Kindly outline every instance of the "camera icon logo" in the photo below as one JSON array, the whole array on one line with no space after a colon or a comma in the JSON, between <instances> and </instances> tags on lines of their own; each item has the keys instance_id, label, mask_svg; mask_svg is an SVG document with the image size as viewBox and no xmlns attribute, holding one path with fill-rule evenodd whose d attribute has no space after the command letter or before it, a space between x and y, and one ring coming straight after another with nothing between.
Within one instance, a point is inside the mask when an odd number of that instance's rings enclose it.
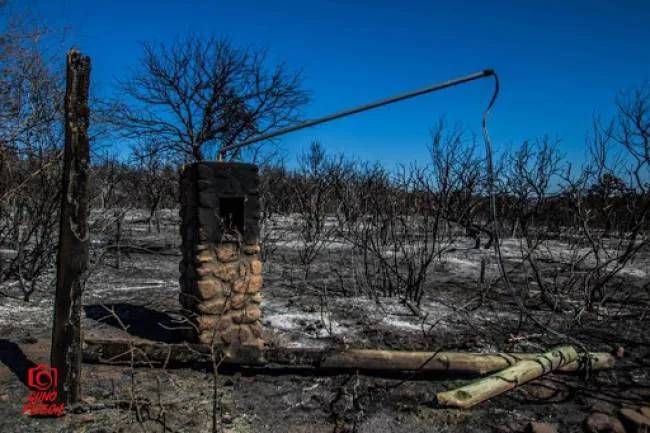
<instances>
[{"instance_id":1,"label":"camera icon logo","mask_svg":"<svg viewBox=\"0 0 650 433\"><path fill-rule=\"evenodd\" d=\"M53 368L45 364L39 364L34 367L28 369L28 387L36 391L47 391L57 386L58 382L58 372L56 368Z\"/></svg>"}]
</instances>

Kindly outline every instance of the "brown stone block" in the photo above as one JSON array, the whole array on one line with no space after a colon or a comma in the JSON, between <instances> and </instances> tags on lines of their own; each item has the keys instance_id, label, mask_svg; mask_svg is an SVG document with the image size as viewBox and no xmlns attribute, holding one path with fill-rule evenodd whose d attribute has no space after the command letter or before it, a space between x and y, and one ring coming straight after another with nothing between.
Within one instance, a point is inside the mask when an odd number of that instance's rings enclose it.
<instances>
[{"instance_id":1,"label":"brown stone block","mask_svg":"<svg viewBox=\"0 0 650 433\"><path fill-rule=\"evenodd\" d=\"M257 294L250 295L248 296L248 300L246 300L250 303L257 304L261 304L262 300L262 295L259 293L255 293Z\"/></svg>"},{"instance_id":2,"label":"brown stone block","mask_svg":"<svg viewBox=\"0 0 650 433\"><path fill-rule=\"evenodd\" d=\"M248 286L248 282L249 284L248 278L239 278L233 282L232 288L234 293L246 293Z\"/></svg>"},{"instance_id":3,"label":"brown stone block","mask_svg":"<svg viewBox=\"0 0 650 433\"><path fill-rule=\"evenodd\" d=\"M260 246L256 244L254 245L245 245L243 248L244 253L248 255L250 255L259 254L261 250Z\"/></svg>"},{"instance_id":4,"label":"brown stone block","mask_svg":"<svg viewBox=\"0 0 650 433\"><path fill-rule=\"evenodd\" d=\"M253 259L250 263L250 269L252 274L255 275L260 275L262 272L262 266L263 266L261 261L257 259Z\"/></svg>"},{"instance_id":5,"label":"brown stone block","mask_svg":"<svg viewBox=\"0 0 650 433\"><path fill-rule=\"evenodd\" d=\"M222 331L226 329L234 323L233 316L234 311L228 311L220 317L220 318L217 325L217 330ZM238 310L235 314L240 315L241 314Z\"/></svg>"},{"instance_id":6,"label":"brown stone block","mask_svg":"<svg viewBox=\"0 0 650 433\"><path fill-rule=\"evenodd\" d=\"M228 320L233 323L239 324L243 323L241 318L244 311L243 309L241 310L230 310L228 313Z\"/></svg>"},{"instance_id":7,"label":"brown stone block","mask_svg":"<svg viewBox=\"0 0 650 433\"><path fill-rule=\"evenodd\" d=\"M205 251L201 251L194 256L194 262L198 264L207 263L211 263L215 261L215 257L212 253L212 252L208 250L203 250Z\"/></svg>"},{"instance_id":8,"label":"brown stone block","mask_svg":"<svg viewBox=\"0 0 650 433\"><path fill-rule=\"evenodd\" d=\"M222 314L225 310L226 306L226 299L223 297L214 297L213 299L197 304L197 309L202 313L207 314L218 315Z\"/></svg>"},{"instance_id":9,"label":"brown stone block","mask_svg":"<svg viewBox=\"0 0 650 433\"><path fill-rule=\"evenodd\" d=\"M229 295L229 289L227 285L223 282L219 280L208 278L196 281L196 285L197 293L200 298L204 300L208 300L218 296L219 297L223 297Z\"/></svg>"},{"instance_id":10,"label":"brown stone block","mask_svg":"<svg viewBox=\"0 0 650 433\"><path fill-rule=\"evenodd\" d=\"M199 333L198 339L199 343L203 344L207 344L209 345L213 343L215 333L211 330L205 330Z\"/></svg>"},{"instance_id":11,"label":"brown stone block","mask_svg":"<svg viewBox=\"0 0 650 433\"><path fill-rule=\"evenodd\" d=\"M234 323L253 323L261 318L261 310L258 305L253 304L246 306L242 311L241 309L241 314L233 316Z\"/></svg>"},{"instance_id":12,"label":"brown stone block","mask_svg":"<svg viewBox=\"0 0 650 433\"><path fill-rule=\"evenodd\" d=\"M262 287L263 282L263 278L259 275L252 275L249 279L247 289L247 293L252 294L254 294L260 291Z\"/></svg>"},{"instance_id":13,"label":"brown stone block","mask_svg":"<svg viewBox=\"0 0 650 433\"><path fill-rule=\"evenodd\" d=\"M231 282L237 279L240 275L239 264L236 262L232 262L230 263L217 263L217 264L213 272L213 275L227 282Z\"/></svg>"},{"instance_id":14,"label":"brown stone block","mask_svg":"<svg viewBox=\"0 0 650 433\"><path fill-rule=\"evenodd\" d=\"M242 343L243 346L254 348L261 350L263 350L265 345L265 342L260 338L253 338L249 340L246 340L248 341Z\"/></svg>"},{"instance_id":15,"label":"brown stone block","mask_svg":"<svg viewBox=\"0 0 650 433\"><path fill-rule=\"evenodd\" d=\"M211 248L211 245L206 243L198 243L193 246L194 251L198 253L199 252L212 249Z\"/></svg>"},{"instance_id":16,"label":"brown stone block","mask_svg":"<svg viewBox=\"0 0 650 433\"><path fill-rule=\"evenodd\" d=\"M217 315L199 315L196 319L197 324L197 328L201 331L206 330L211 330L215 329L221 317Z\"/></svg>"},{"instance_id":17,"label":"brown stone block","mask_svg":"<svg viewBox=\"0 0 650 433\"><path fill-rule=\"evenodd\" d=\"M256 321L256 322L248 324L248 326L255 338L256 337L261 337L263 329L263 328L262 324L258 321Z\"/></svg>"},{"instance_id":18,"label":"brown stone block","mask_svg":"<svg viewBox=\"0 0 650 433\"><path fill-rule=\"evenodd\" d=\"M230 299L230 307L233 309L238 310L243 308L246 304L247 300L247 296L245 294L239 293L235 293Z\"/></svg>"},{"instance_id":19,"label":"brown stone block","mask_svg":"<svg viewBox=\"0 0 650 433\"><path fill-rule=\"evenodd\" d=\"M239 335L239 341L240 343L244 343L253 339L254 339L253 333L250 329L247 324L242 324L241 326L240 324Z\"/></svg>"},{"instance_id":20,"label":"brown stone block","mask_svg":"<svg viewBox=\"0 0 650 433\"><path fill-rule=\"evenodd\" d=\"M203 263L198 267L196 269L196 274L200 277L205 277L213 275L218 270L217 265L219 264L212 262L209 263Z\"/></svg>"},{"instance_id":21,"label":"brown stone block","mask_svg":"<svg viewBox=\"0 0 650 433\"><path fill-rule=\"evenodd\" d=\"M243 277L247 276L248 274L248 267L245 261L240 261L239 266L239 275Z\"/></svg>"},{"instance_id":22,"label":"brown stone block","mask_svg":"<svg viewBox=\"0 0 650 433\"><path fill-rule=\"evenodd\" d=\"M244 309L247 320L246 323L252 323L259 320L261 318L262 314L261 308L257 305L253 304L254 305L249 305Z\"/></svg>"},{"instance_id":23,"label":"brown stone block","mask_svg":"<svg viewBox=\"0 0 650 433\"><path fill-rule=\"evenodd\" d=\"M231 343L239 341L240 331L240 326L233 324L226 329L220 332L219 335L223 341L227 344L231 344Z\"/></svg>"},{"instance_id":24,"label":"brown stone block","mask_svg":"<svg viewBox=\"0 0 650 433\"><path fill-rule=\"evenodd\" d=\"M216 255L218 259L222 262L227 263L237 260L239 257L239 246L234 243L226 243L224 244L220 244L216 249Z\"/></svg>"}]
</instances>

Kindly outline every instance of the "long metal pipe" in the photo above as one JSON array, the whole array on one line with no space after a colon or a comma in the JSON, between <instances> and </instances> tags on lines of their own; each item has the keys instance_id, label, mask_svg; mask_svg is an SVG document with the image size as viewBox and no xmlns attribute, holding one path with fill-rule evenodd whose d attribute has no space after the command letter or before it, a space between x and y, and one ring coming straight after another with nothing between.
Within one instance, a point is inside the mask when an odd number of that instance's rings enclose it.
<instances>
[{"instance_id":1,"label":"long metal pipe","mask_svg":"<svg viewBox=\"0 0 650 433\"><path fill-rule=\"evenodd\" d=\"M482 71L465 76L429 86L416 90L404 93L338 112L325 116L303 122L299 124L280 129L276 131L251 138L243 141L223 148L219 150L217 157L221 159L226 152L230 151L265 140L277 137L292 132L324 123L358 113L366 111L382 106L405 100L464 83L494 75L493 69L487 69Z\"/></svg>"}]
</instances>

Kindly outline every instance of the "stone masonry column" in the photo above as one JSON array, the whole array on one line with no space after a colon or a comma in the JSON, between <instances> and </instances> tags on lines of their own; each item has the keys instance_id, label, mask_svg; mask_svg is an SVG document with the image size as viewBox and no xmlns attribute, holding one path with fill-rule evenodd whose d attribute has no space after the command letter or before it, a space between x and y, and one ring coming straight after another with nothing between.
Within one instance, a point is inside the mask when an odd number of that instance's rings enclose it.
<instances>
[{"instance_id":1,"label":"stone masonry column","mask_svg":"<svg viewBox=\"0 0 650 433\"><path fill-rule=\"evenodd\" d=\"M261 317L262 264L259 257L259 179L257 166L251 164L224 162L198 162L187 166L181 174L180 185L182 251L183 255L180 265L180 300L184 313L196 327L193 337L195 341L206 344L219 344L259 349L263 348Z\"/></svg>"}]
</instances>

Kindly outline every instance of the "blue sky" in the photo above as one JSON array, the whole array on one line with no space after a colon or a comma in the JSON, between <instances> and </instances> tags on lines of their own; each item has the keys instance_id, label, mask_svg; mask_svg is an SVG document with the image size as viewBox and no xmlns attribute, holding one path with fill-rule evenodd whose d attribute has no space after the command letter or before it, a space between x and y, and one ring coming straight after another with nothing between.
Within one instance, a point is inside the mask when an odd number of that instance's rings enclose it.
<instances>
[{"instance_id":1,"label":"blue sky","mask_svg":"<svg viewBox=\"0 0 650 433\"><path fill-rule=\"evenodd\" d=\"M617 93L650 80L650 2L646 0L630 1L475 1L453 2L419 1L246 1L188 0L184 1L144 0L34 0L13 4L53 28L67 27L69 42L91 56L93 63L93 91L110 96L114 79L121 77L136 63L143 41L168 41L190 32L228 36L237 44L268 49L271 58L303 70L305 87L313 98L304 115L309 118L490 67L498 71L503 87L489 126L497 148L547 134L562 138L562 151L575 163L584 158L584 141L595 113L610 114ZM329 150L392 166L425 159L429 128L443 114L450 123L461 123L479 133L481 113L490 95L492 83L486 79L286 136L282 140L290 158L316 138Z\"/></svg>"}]
</instances>

